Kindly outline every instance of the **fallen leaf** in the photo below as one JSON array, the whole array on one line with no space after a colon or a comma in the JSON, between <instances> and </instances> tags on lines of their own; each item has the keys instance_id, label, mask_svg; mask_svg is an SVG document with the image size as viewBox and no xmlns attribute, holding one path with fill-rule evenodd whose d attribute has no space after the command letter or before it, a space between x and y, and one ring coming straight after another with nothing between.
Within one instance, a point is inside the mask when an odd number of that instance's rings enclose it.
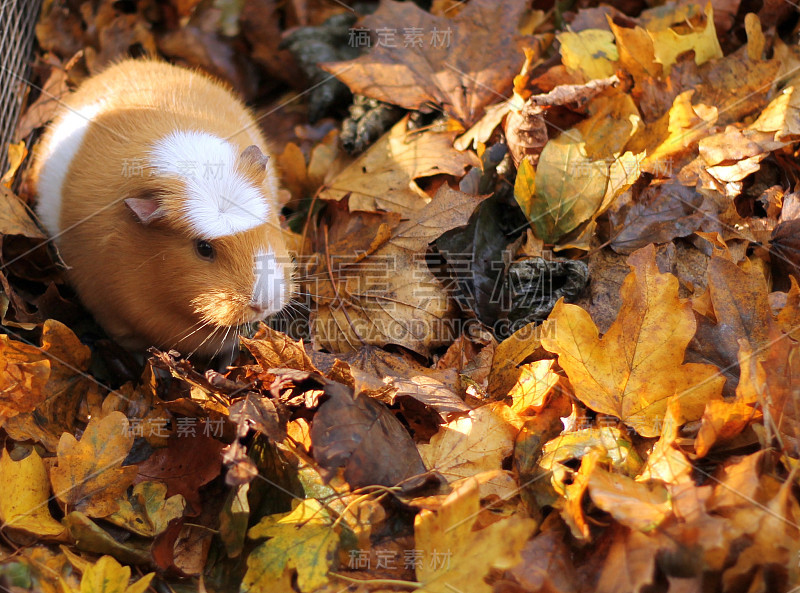
<instances>
[{"instance_id":1,"label":"fallen leaf","mask_svg":"<svg viewBox=\"0 0 800 593\"><path fill-rule=\"evenodd\" d=\"M554 243L595 214L606 192L609 164L604 160L594 160L586 154L586 144L580 130L572 129L549 141L541 152L534 178L528 170L522 186L519 181L515 188L515 197L531 223L536 236L546 243Z\"/></svg>"},{"instance_id":2,"label":"fallen leaf","mask_svg":"<svg viewBox=\"0 0 800 593\"><path fill-rule=\"evenodd\" d=\"M437 511L422 510L415 519L415 547L437 561L420 563L416 569L417 579L422 585L413 593L443 593L460 590L475 593L490 593L494 588L483 580L491 568L508 569L516 564L523 546L535 529L535 522L528 518L509 518L496 522L481 530L473 531L473 527L480 510L480 504L477 481L468 480L450 494Z\"/></svg>"},{"instance_id":3,"label":"fallen leaf","mask_svg":"<svg viewBox=\"0 0 800 593\"><path fill-rule=\"evenodd\" d=\"M347 84L353 92L414 110L433 104L441 106L444 111L468 126L476 122L483 114L483 109L510 88L512 80L523 61L523 47L531 44L532 38L517 34L517 27L526 5L518 0L481 0L470 2L452 18L434 16L411 4L384 0L375 13L363 19L358 26L374 31L390 30L401 22L407 30L420 31L422 35L403 44L397 38L376 44L369 53L353 61L324 64L323 68Z\"/></svg>"},{"instance_id":4,"label":"fallen leaf","mask_svg":"<svg viewBox=\"0 0 800 593\"><path fill-rule=\"evenodd\" d=\"M119 507L117 500L123 497L124 492L137 476L138 470L136 466L122 466L134 441L126 416L119 412L112 412L103 418L94 418L90 420L80 440L68 433L62 434L57 451L57 459L50 471L50 478L56 498L70 510L77 510L93 517L104 517L117 511Z\"/></svg>"},{"instance_id":5,"label":"fallen leaf","mask_svg":"<svg viewBox=\"0 0 800 593\"><path fill-rule=\"evenodd\" d=\"M449 482L485 471L500 469L504 458L508 457L513 449L514 438L518 430L510 421L510 409L504 404L488 404L471 411L468 415L458 418L442 426L439 432L430 439L430 443L417 445L426 467L430 470L440 472Z\"/></svg>"},{"instance_id":6,"label":"fallen leaf","mask_svg":"<svg viewBox=\"0 0 800 593\"><path fill-rule=\"evenodd\" d=\"M50 485L45 465L34 448L27 457L18 461L12 460L5 448L0 456L0 480L4 485L0 493L0 521L4 530L20 530L33 535L50 539L62 537L65 528L51 516L47 503L50 497Z\"/></svg>"},{"instance_id":7,"label":"fallen leaf","mask_svg":"<svg viewBox=\"0 0 800 593\"><path fill-rule=\"evenodd\" d=\"M334 553L339 544L339 535L328 512L315 498L301 500L291 512L265 517L247 532L250 539L272 538L254 549L247 557L247 571L241 585L241 592L284 593L292 589L292 577L296 572L297 586L301 592L309 593L318 589L328 583L328 572L334 562Z\"/></svg>"},{"instance_id":8,"label":"fallen leaf","mask_svg":"<svg viewBox=\"0 0 800 593\"><path fill-rule=\"evenodd\" d=\"M349 208L351 212L358 210L366 211L383 210L399 213L409 218L432 200L416 183L415 179L440 174L462 175L469 166L479 166L480 162L472 151L459 152L452 147L456 132L408 131L408 117L404 117L365 152L326 184L319 197L326 200L340 200L349 195Z\"/></svg>"},{"instance_id":9,"label":"fallen leaf","mask_svg":"<svg viewBox=\"0 0 800 593\"><path fill-rule=\"evenodd\" d=\"M167 486L159 482L140 482L134 486L130 495L118 501L119 509L103 519L144 537L154 537L166 531L169 523L182 516L187 503L181 495L176 495L166 498Z\"/></svg>"},{"instance_id":10,"label":"fallen leaf","mask_svg":"<svg viewBox=\"0 0 800 593\"><path fill-rule=\"evenodd\" d=\"M128 585L131 575L131 568L127 566L121 566L112 556L102 556L95 564L88 566L82 576L80 586L80 593L145 593L156 573L148 573L132 584Z\"/></svg>"},{"instance_id":11,"label":"fallen leaf","mask_svg":"<svg viewBox=\"0 0 800 593\"><path fill-rule=\"evenodd\" d=\"M311 437L314 457L323 468L334 471L339 467L344 467L344 477L354 489L374 485L397 486L425 473L425 468L407 431L386 407L366 396L354 397L350 389L341 384L329 382L324 388L329 399L321 405L314 418L311 428Z\"/></svg>"},{"instance_id":12,"label":"fallen leaf","mask_svg":"<svg viewBox=\"0 0 800 593\"><path fill-rule=\"evenodd\" d=\"M678 300L678 280L672 275L659 273L655 261L655 249L651 246L633 253L628 260L632 270L622 285L623 304L617 319L602 339L587 312L579 307L558 302L548 321L553 333L543 336L542 345L559 356L559 364L566 372L578 398L588 406L598 412L617 416L643 436L657 436L670 396L681 394L683 419L699 419L706 401L720 397L724 379L717 376L716 366L697 364L682 364L685 350L693 335L696 326L690 303Z\"/></svg>"},{"instance_id":13,"label":"fallen leaf","mask_svg":"<svg viewBox=\"0 0 800 593\"><path fill-rule=\"evenodd\" d=\"M659 482L644 483L622 475L609 472L598 466L588 475L588 490L593 502L600 508L609 513L621 524L640 531L647 532L655 530L671 513L672 509L667 489Z\"/></svg>"},{"instance_id":14,"label":"fallen leaf","mask_svg":"<svg viewBox=\"0 0 800 593\"><path fill-rule=\"evenodd\" d=\"M290 368L305 371L316 372L317 370L306 353L302 341L296 342L284 334L273 329L263 323L252 339L241 337L241 342L251 353L264 371L274 368Z\"/></svg>"},{"instance_id":15,"label":"fallen leaf","mask_svg":"<svg viewBox=\"0 0 800 593\"><path fill-rule=\"evenodd\" d=\"M533 408L535 412L539 410L546 404L548 395L561 378L552 370L554 360L542 360L533 363L522 365L519 378L507 395L512 399L511 409L518 414L523 414Z\"/></svg>"},{"instance_id":16,"label":"fallen leaf","mask_svg":"<svg viewBox=\"0 0 800 593\"><path fill-rule=\"evenodd\" d=\"M449 294L429 269L424 256L428 243L447 230L466 224L470 215L482 198L470 195L442 186L430 203L413 214L409 221L401 223L379 243L371 245L368 252L353 250L353 234L350 223L341 230L342 236L337 243L324 245L318 250L325 254L310 274L315 280L308 289L318 305L311 318L315 344L335 352L347 352L357 350L364 345L382 346L396 344L425 355L433 347L451 343L453 328L451 321L455 313ZM360 214L354 221L364 220L366 215Z\"/></svg>"},{"instance_id":17,"label":"fallen leaf","mask_svg":"<svg viewBox=\"0 0 800 593\"><path fill-rule=\"evenodd\" d=\"M653 42L653 50L656 61L662 65L667 74L671 66L676 62L679 55L691 50L694 54L695 63L700 65L709 60L723 56L714 25L713 8L709 2L704 9L705 21L702 27L698 26L691 27L690 32L685 33L677 31L671 26L655 29L655 22L646 23L646 27ZM677 23L692 19L695 15L690 14L685 16L676 14L672 19Z\"/></svg>"},{"instance_id":18,"label":"fallen leaf","mask_svg":"<svg viewBox=\"0 0 800 593\"><path fill-rule=\"evenodd\" d=\"M569 31L558 34L557 38L561 45L560 50L562 57L562 62L568 70L581 72L586 80L600 79L613 75L615 70L614 64L619 57L612 32L601 29L587 29L576 33Z\"/></svg>"},{"instance_id":19,"label":"fallen leaf","mask_svg":"<svg viewBox=\"0 0 800 593\"><path fill-rule=\"evenodd\" d=\"M193 424L188 431L172 433L167 441L167 446L154 451L147 460L138 465L138 481L159 481L167 485L167 498L179 494L183 496L188 506L186 514L193 517L201 513L202 508L199 488L219 476L222 463L220 453L224 445L204 432L204 425Z\"/></svg>"}]
</instances>

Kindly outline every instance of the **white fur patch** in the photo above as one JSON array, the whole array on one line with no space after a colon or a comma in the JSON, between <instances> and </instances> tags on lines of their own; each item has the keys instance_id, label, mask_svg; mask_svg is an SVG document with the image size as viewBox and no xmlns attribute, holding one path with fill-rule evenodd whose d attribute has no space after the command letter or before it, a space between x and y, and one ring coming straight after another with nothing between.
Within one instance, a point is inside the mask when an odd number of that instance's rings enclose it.
<instances>
[{"instance_id":1,"label":"white fur patch","mask_svg":"<svg viewBox=\"0 0 800 593\"><path fill-rule=\"evenodd\" d=\"M51 237L59 234L63 184L72 162L94 117L101 111L103 104L97 103L72 111L65 111L63 115L53 126L47 153L40 156L44 161L39 177L37 190L38 198L36 210L39 218Z\"/></svg>"},{"instance_id":2,"label":"white fur patch","mask_svg":"<svg viewBox=\"0 0 800 593\"><path fill-rule=\"evenodd\" d=\"M265 310L267 315L281 311L287 299L287 288L285 278L285 266L287 262L280 262L272 250L267 251L260 251L255 255L254 272L255 278L251 303L255 306Z\"/></svg>"},{"instance_id":3,"label":"white fur patch","mask_svg":"<svg viewBox=\"0 0 800 593\"><path fill-rule=\"evenodd\" d=\"M150 163L160 175L175 175L186 182L187 196L184 213L193 231L200 237L212 239L235 234L263 224L269 216L269 208L259 189L255 187L236 170L235 163L238 155L232 144L214 135L205 132L187 131L175 131L154 143Z\"/></svg>"}]
</instances>

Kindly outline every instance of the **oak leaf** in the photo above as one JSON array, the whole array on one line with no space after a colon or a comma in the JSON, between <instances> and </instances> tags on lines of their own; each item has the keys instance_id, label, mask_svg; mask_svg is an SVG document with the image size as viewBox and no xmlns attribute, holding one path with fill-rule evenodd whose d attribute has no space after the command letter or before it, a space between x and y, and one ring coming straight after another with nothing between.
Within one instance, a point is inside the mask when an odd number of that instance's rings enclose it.
<instances>
[{"instance_id":1,"label":"oak leaf","mask_svg":"<svg viewBox=\"0 0 800 593\"><path fill-rule=\"evenodd\" d=\"M559 364L566 372L577 396L584 404L598 412L617 416L643 436L658 436L669 398L678 393L681 397L683 420L699 419L707 401L720 397L724 379L717 376L717 367L695 363L683 364L684 353L695 331L696 325L690 303L678 299L678 280L670 274L660 274L655 261L655 249L650 246L633 253L628 260L631 270L622 285L623 305L615 321L602 339L588 313L580 307L559 302L548 319L550 331L545 333L542 342L545 348L559 355Z\"/></svg>"},{"instance_id":2,"label":"oak leaf","mask_svg":"<svg viewBox=\"0 0 800 593\"><path fill-rule=\"evenodd\" d=\"M131 568L127 566L121 566L112 556L102 556L95 564L88 567L81 578L80 593L145 593L156 573L148 573L132 584L128 584L131 574Z\"/></svg>"},{"instance_id":3,"label":"oak leaf","mask_svg":"<svg viewBox=\"0 0 800 593\"><path fill-rule=\"evenodd\" d=\"M272 538L253 550L247 558L247 572L242 583L240 592L281 593L292 590L292 574L297 573L297 585L300 591L305 593L317 590L329 581L327 574L334 560L334 553L339 544L339 537L329 513L315 498L303 499L291 512L266 517L248 531L249 539Z\"/></svg>"},{"instance_id":4,"label":"oak leaf","mask_svg":"<svg viewBox=\"0 0 800 593\"><path fill-rule=\"evenodd\" d=\"M122 465L135 439L129 428L128 419L120 412L112 412L103 418L94 418L90 420L80 440L68 433L62 434L58 447L56 464L51 468L50 475L55 496L71 510L77 510L93 517L103 517L113 513L120 507L117 501L139 473L137 467Z\"/></svg>"}]
</instances>

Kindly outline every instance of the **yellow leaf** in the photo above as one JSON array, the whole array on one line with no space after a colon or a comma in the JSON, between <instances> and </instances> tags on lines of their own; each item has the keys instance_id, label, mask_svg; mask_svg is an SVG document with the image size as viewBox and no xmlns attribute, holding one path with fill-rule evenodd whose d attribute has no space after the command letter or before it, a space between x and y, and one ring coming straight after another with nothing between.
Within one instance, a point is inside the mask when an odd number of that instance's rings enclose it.
<instances>
[{"instance_id":1,"label":"yellow leaf","mask_svg":"<svg viewBox=\"0 0 800 593\"><path fill-rule=\"evenodd\" d=\"M647 156L642 163L642 169L660 177L669 177L673 175L672 166L677 156L685 152L708 133L708 128L716 122L719 113L716 107L700 104L692 105L691 100L694 90L687 90L676 97L670 110L655 122L637 134L626 148L635 153L646 152Z\"/></svg>"},{"instance_id":2,"label":"yellow leaf","mask_svg":"<svg viewBox=\"0 0 800 593\"><path fill-rule=\"evenodd\" d=\"M485 471L501 469L503 459L513 452L513 444L518 428L509 423L510 410L505 404L497 403L482 406L459 418L441 426L438 433L431 438L429 444L419 444L418 449L427 469L437 471L446 477L449 482Z\"/></svg>"},{"instance_id":3,"label":"yellow leaf","mask_svg":"<svg viewBox=\"0 0 800 593\"><path fill-rule=\"evenodd\" d=\"M533 217L536 186L535 180L536 172L535 167L532 163L529 158L525 157L519 164L515 181L514 196L516 200L523 212L530 221Z\"/></svg>"},{"instance_id":4,"label":"yellow leaf","mask_svg":"<svg viewBox=\"0 0 800 593\"><path fill-rule=\"evenodd\" d=\"M121 466L133 443L134 437L124 413L114 411L103 418L92 418L79 441L69 433L62 434L57 451L57 460L50 473L55 496L68 507L68 511L77 510L93 517L103 517L111 514L119 508L117 501L138 474L136 466Z\"/></svg>"},{"instance_id":5,"label":"yellow leaf","mask_svg":"<svg viewBox=\"0 0 800 593\"><path fill-rule=\"evenodd\" d=\"M680 426L680 401L677 397L670 400L664 420L660 437L654 446L646 461L645 467L636 480L660 480L665 483L672 483L676 484L689 477L692 467L683 452L678 449L675 444Z\"/></svg>"},{"instance_id":6,"label":"yellow leaf","mask_svg":"<svg viewBox=\"0 0 800 593\"><path fill-rule=\"evenodd\" d=\"M725 379L718 375L716 366L700 364L682 364L686 347L694 335L696 324L690 303L678 299L678 280L670 274L660 274L655 261L655 248L650 245L630 255L629 262L632 271L624 280L621 290L623 303L616 320L602 339L588 313L582 308L559 301L547 321L553 332L543 337L542 343L545 348L559 355L559 364L566 372L577 396L583 403L597 412L617 416L643 436L656 437L670 397L678 393L681 398L683 420L699 419L707 401L720 398Z\"/></svg>"},{"instance_id":7,"label":"yellow leaf","mask_svg":"<svg viewBox=\"0 0 800 593\"><path fill-rule=\"evenodd\" d=\"M50 497L50 486L45 465L34 448L26 458L14 462L4 448L0 457L0 482L3 486L0 490L0 519L3 528L19 529L38 536L57 537L64 533L64 527L50 515L47 503Z\"/></svg>"},{"instance_id":8,"label":"yellow leaf","mask_svg":"<svg viewBox=\"0 0 800 593\"><path fill-rule=\"evenodd\" d=\"M11 187L15 175L28 153L28 151L23 140L15 144L9 143L8 146L8 170L3 173L2 178L0 178L0 184L7 188Z\"/></svg>"},{"instance_id":9,"label":"yellow leaf","mask_svg":"<svg viewBox=\"0 0 800 593\"><path fill-rule=\"evenodd\" d=\"M383 210L400 213L407 217L423 207L431 199L413 182L417 178L445 173L455 175L462 175L468 166L479 166L480 162L476 155L470 151L460 152L453 148L454 132L413 132L407 130L408 117L405 117L365 152L327 184L318 197L328 200L339 200L349 195L349 208L351 212L358 210L368 211Z\"/></svg>"},{"instance_id":10,"label":"yellow leaf","mask_svg":"<svg viewBox=\"0 0 800 593\"><path fill-rule=\"evenodd\" d=\"M600 79L613 75L615 71L614 63L620 58L614 42L614 36L610 31L599 29L587 29L578 33L570 32L564 32L557 35L561 48L562 62L569 70L582 72L587 80Z\"/></svg>"},{"instance_id":11,"label":"yellow leaf","mask_svg":"<svg viewBox=\"0 0 800 593\"><path fill-rule=\"evenodd\" d=\"M145 593L156 573L150 573L144 576L131 585L127 585L131 575L130 567L120 565L112 556L102 556L94 565L87 568L82 577L80 587L80 593Z\"/></svg>"},{"instance_id":12,"label":"yellow leaf","mask_svg":"<svg viewBox=\"0 0 800 593\"><path fill-rule=\"evenodd\" d=\"M540 333L541 325L533 322L518 330L498 345L493 356L488 382L488 393L492 399L500 399L505 397L518 379L521 372L517 366L540 346Z\"/></svg>"},{"instance_id":13,"label":"yellow leaf","mask_svg":"<svg viewBox=\"0 0 800 593\"><path fill-rule=\"evenodd\" d=\"M524 365L520 369L520 375L518 381L508 394L512 399L511 409L518 414L522 414L532 408L539 409L545 405L547 396L559 381L559 377L552 369L554 360L542 360Z\"/></svg>"},{"instance_id":14,"label":"yellow leaf","mask_svg":"<svg viewBox=\"0 0 800 593\"><path fill-rule=\"evenodd\" d=\"M31 238L40 239L44 239L46 236L36 224L32 215L22 200L15 195L10 189L4 186L0 185L0 234L7 235L20 235Z\"/></svg>"},{"instance_id":15,"label":"yellow leaf","mask_svg":"<svg viewBox=\"0 0 800 593\"><path fill-rule=\"evenodd\" d=\"M45 387L50 376L51 368L50 362L42 353L40 349L21 342L10 339L8 335L0 335L0 420L22 413L34 410L46 397Z\"/></svg>"},{"instance_id":16,"label":"yellow leaf","mask_svg":"<svg viewBox=\"0 0 800 593\"><path fill-rule=\"evenodd\" d=\"M619 93L612 95L601 95L593 99L589 105L590 116L575 126L585 141L584 147L588 157L595 160L609 160L620 155L628 141L640 128L641 118L637 107L630 95L623 93Z\"/></svg>"},{"instance_id":17,"label":"yellow leaf","mask_svg":"<svg viewBox=\"0 0 800 593\"><path fill-rule=\"evenodd\" d=\"M291 574L296 571L298 588L303 592L310 592L324 586L328 581L328 572L334 559L334 553L339 544L339 536L328 513L316 499L304 499L290 512L266 517L248 531L248 537L252 539L267 537L272 538L254 549L248 556L246 573L240 589L241 593L284 593L291 590Z\"/></svg>"},{"instance_id":18,"label":"yellow leaf","mask_svg":"<svg viewBox=\"0 0 800 593\"><path fill-rule=\"evenodd\" d=\"M187 503L183 496L178 493L166 499L167 486L160 482L145 481L135 485L129 497L118 501L119 510L103 519L145 537L154 537L166 530L170 521L182 516Z\"/></svg>"},{"instance_id":19,"label":"yellow leaf","mask_svg":"<svg viewBox=\"0 0 800 593\"><path fill-rule=\"evenodd\" d=\"M518 560L521 549L535 529L535 522L528 518L509 518L496 522L481 530L473 531L473 527L480 511L478 481L468 479L449 495L438 511L422 510L415 519L415 548L423 552L425 561L417 565L417 580L423 584L414 593L451 593L455 591L468 591L472 593L492 593L493 587L485 582L484 578L492 568L503 570L512 567Z\"/></svg>"},{"instance_id":20,"label":"yellow leaf","mask_svg":"<svg viewBox=\"0 0 800 593\"><path fill-rule=\"evenodd\" d=\"M713 17L713 9L710 2L705 7L705 23L703 27L694 26L689 32L681 33L675 30L674 26L658 30L653 30L648 26L648 32L653 42L653 48L656 61L663 65L665 74L669 73L671 66L676 62L679 55L688 51L693 50L695 54L695 64L700 65L714 58L721 58L723 54L716 34Z\"/></svg>"},{"instance_id":21,"label":"yellow leaf","mask_svg":"<svg viewBox=\"0 0 800 593\"><path fill-rule=\"evenodd\" d=\"M588 489L593 502L600 508L609 513L622 524L641 531L651 531L660 525L671 512L672 508L666 488L658 482L648 484L636 481L624 475L608 472L597 465L588 477Z\"/></svg>"},{"instance_id":22,"label":"yellow leaf","mask_svg":"<svg viewBox=\"0 0 800 593\"><path fill-rule=\"evenodd\" d=\"M782 90L767 106L749 128L757 131L774 133L774 140L792 142L800 138L800 93L795 86L788 86Z\"/></svg>"}]
</instances>

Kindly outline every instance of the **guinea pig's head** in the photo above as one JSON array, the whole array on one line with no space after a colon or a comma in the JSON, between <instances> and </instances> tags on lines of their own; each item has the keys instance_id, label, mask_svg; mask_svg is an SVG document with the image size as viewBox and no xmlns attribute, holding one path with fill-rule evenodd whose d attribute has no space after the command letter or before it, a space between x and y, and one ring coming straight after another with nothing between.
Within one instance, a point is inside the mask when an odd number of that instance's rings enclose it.
<instances>
[{"instance_id":1,"label":"guinea pig's head","mask_svg":"<svg viewBox=\"0 0 800 593\"><path fill-rule=\"evenodd\" d=\"M278 217L277 183L273 166L259 147L252 145L240 152L231 142L203 132L181 132L168 135L154 144L150 152L149 172L124 202L153 256L143 263L146 272L168 295L161 314L170 319L156 324L164 334L153 339L159 346L212 356L237 336L237 326L262 320L284 308L293 294L293 264ZM167 258L156 255L167 252Z\"/></svg>"}]
</instances>

